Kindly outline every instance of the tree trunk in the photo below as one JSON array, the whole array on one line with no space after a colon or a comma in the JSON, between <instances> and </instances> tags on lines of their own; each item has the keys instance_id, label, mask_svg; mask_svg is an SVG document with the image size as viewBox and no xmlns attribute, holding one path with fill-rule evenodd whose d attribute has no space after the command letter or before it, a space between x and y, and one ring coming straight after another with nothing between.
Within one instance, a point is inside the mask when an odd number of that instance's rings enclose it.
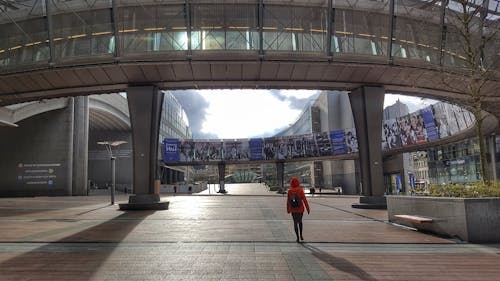
<instances>
[{"instance_id":1,"label":"tree trunk","mask_svg":"<svg viewBox=\"0 0 500 281\"><path fill-rule=\"evenodd\" d=\"M485 140L484 136L482 132L482 128L483 118L482 113L480 109L475 108L474 113L474 114L476 121L476 132L478 140L479 146L480 167L480 171L482 179L482 182L486 185L490 185L490 181L488 173L487 160L486 151Z\"/></svg>"}]
</instances>

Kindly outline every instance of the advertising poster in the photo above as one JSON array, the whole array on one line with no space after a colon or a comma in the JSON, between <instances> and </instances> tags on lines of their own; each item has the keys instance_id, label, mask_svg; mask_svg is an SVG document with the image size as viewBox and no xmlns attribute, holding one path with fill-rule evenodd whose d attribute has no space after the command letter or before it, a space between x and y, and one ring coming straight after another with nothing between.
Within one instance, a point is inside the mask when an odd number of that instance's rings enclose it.
<instances>
[{"instance_id":1,"label":"advertising poster","mask_svg":"<svg viewBox=\"0 0 500 281\"><path fill-rule=\"evenodd\" d=\"M403 146L402 145L399 129L397 120L395 119L391 119L387 120L384 120L383 126L382 139L382 149L389 149L399 147Z\"/></svg>"},{"instance_id":2,"label":"advertising poster","mask_svg":"<svg viewBox=\"0 0 500 281\"><path fill-rule=\"evenodd\" d=\"M346 153L345 142L345 134L344 130L335 130L337 131L332 131L330 134L332 143L333 153L335 155L345 154Z\"/></svg>"},{"instance_id":3,"label":"advertising poster","mask_svg":"<svg viewBox=\"0 0 500 281\"><path fill-rule=\"evenodd\" d=\"M459 131L465 130L468 127L466 122L463 110L459 107L455 107L455 115L457 120Z\"/></svg>"},{"instance_id":4,"label":"advertising poster","mask_svg":"<svg viewBox=\"0 0 500 281\"><path fill-rule=\"evenodd\" d=\"M439 139L439 133L434 117L433 112L431 107L426 107L426 108L420 110L423 120L423 124L424 123L427 136L428 141L434 141Z\"/></svg>"},{"instance_id":5,"label":"advertising poster","mask_svg":"<svg viewBox=\"0 0 500 281\"><path fill-rule=\"evenodd\" d=\"M348 154L351 153L356 153L359 151L358 147L358 143L357 139L356 132L355 128L345 129L345 145L346 151Z\"/></svg>"},{"instance_id":6,"label":"advertising poster","mask_svg":"<svg viewBox=\"0 0 500 281\"><path fill-rule=\"evenodd\" d=\"M453 135L459 132L459 126L458 121L456 115L456 106L448 104L447 103L446 112L446 119L448 120L449 130L450 134Z\"/></svg>"},{"instance_id":7,"label":"advertising poster","mask_svg":"<svg viewBox=\"0 0 500 281\"><path fill-rule=\"evenodd\" d=\"M293 151L290 149L289 148L289 137L281 137L277 139L276 157L280 160L292 158L291 152Z\"/></svg>"},{"instance_id":8,"label":"advertising poster","mask_svg":"<svg viewBox=\"0 0 500 281\"><path fill-rule=\"evenodd\" d=\"M205 162L210 161L218 161L222 160L222 141L218 140L209 140L205 141L195 142L195 160L193 161L201 161Z\"/></svg>"},{"instance_id":9,"label":"advertising poster","mask_svg":"<svg viewBox=\"0 0 500 281\"><path fill-rule=\"evenodd\" d=\"M163 161L168 162L177 162L180 160L179 153L179 140L177 139L169 139L165 138L163 141L164 146L163 147Z\"/></svg>"},{"instance_id":10,"label":"advertising poster","mask_svg":"<svg viewBox=\"0 0 500 281\"><path fill-rule=\"evenodd\" d=\"M313 138L313 135L309 134L310 135L303 135L302 137L302 141L304 149L304 153L303 157L311 157L318 156L317 148L315 144L315 142Z\"/></svg>"},{"instance_id":11,"label":"advertising poster","mask_svg":"<svg viewBox=\"0 0 500 281\"><path fill-rule=\"evenodd\" d=\"M263 150L264 154L264 159L267 160L272 160L276 159L277 155L276 151L277 149L278 144L276 139L274 138L267 138L265 139L264 140L264 146Z\"/></svg>"},{"instance_id":12,"label":"advertising poster","mask_svg":"<svg viewBox=\"0 0 500 281\"><path fill-rule=\"evenodd\" d=\"M235 161L244 161L249 160L249 144L247 140L225 140L223 141L224 151L224 160Z\"/></svg>"},{"instance_id":13,"label":"advertising poster","mask_svg":"<svg viewBox=\"0 0 500 281\"><path fill-rule=\"evenodd\" d=\"M323 133L318 133L314 134L315 143L317 148L318 156L328 156L332 155L332 151L331 142L329 135L327 132L321 132Z\"/></svg>"},{"instance_id":14,"label":"advertising poster","mask_svg":"<svg viewBox=\"0 0 500 281\"><path fill-rule=\"evenodd\" d=\"M250 156L250 160L262 160L264 159L263 154L263 148L264 144L262 139L250 139L249 144Z\"/></svg>"},{"instance_id":15,"label":"advertising poster","mask_svg":"<svg viewBox=\"0 0 500 281\"><path fill-rule=\"evenodd\" d=\"M194 161L195 157L195 153L194 142L193 140L181 140L179 144L179 161L182 162L190 162Z\"/></svg>"},{"instance_id":16,"label":"advertising poster","mask_svg":"<svg viewBox=\"0 0 500 281\"><path fill-rule=\"evenodd\" d=\"M290 146L290 151L292 158L299 158L304 157L305 153L305 149L303 139L299 136L293 136L295 137L290 137L289 142L291 143Z\"/></svg>"}]
</instances>

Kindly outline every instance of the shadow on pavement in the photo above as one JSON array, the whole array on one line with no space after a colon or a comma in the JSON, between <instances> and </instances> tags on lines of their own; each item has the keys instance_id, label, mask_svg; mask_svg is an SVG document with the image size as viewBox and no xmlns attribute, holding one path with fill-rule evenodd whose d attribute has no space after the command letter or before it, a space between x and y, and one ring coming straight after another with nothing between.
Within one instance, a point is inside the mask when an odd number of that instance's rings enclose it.
<instances>
[{"instance_id":1,"label":"shadow on pavement","mask_svg":"<svg viewBox=\"0 0 500 281\"><path fill-rule=\"evenodd\" d=\"M312 255L332 267L343 272L350 274L357 277L362 280L367 281L378 281L378 280L353 263L343 258L332 255L313 246L306 243L300 243L303 247L311 251Z\"/></svg>"},{"instance_id":2,"label":"shadow on pavement","mask_svg":"<svg viewBox=\"0 0 500 281\"><path fill-rule=\"evenodd\" d=\"M27 240L9 244L15 249L6 251L8 256L16 255L0 263L0 280L91 280L94 274L96 274L120 243L146 218L156 211L134 211L123 213L116 217L94 226L85 229L79 232L55 241L47 242L32 242ZM71 228L65 227L35 234L40 238L60 234L66 231L70 231L76 227L82 227L81 223ZM41 247L33 248L32 244L43 243ZM7 256L0 252L0 258ZM27 246L30 250L26 251Z\"/></svg>"}]
</instances>

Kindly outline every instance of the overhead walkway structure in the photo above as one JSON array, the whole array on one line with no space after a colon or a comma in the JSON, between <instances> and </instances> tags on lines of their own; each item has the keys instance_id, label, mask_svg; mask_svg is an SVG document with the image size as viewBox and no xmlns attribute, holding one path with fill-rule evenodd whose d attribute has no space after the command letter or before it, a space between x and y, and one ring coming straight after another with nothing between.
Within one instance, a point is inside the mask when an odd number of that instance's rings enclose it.
<instances>
[{"instance_id":1,"label":"overhead walkway structure","mask_svg":"<svg viewBox=\"0 0 500 281\"><path fill-rule=\"evenodd\" d=\"M162 89L242 88L325 89L349 90L356 125L360 151L361 172L367 196L381 196L383 192L380 139L383 97L385 92L402 93L452 101L462 105L467 97L461 89L468 87L464 78L465 52L458 40L460 31L452 15L457 9L456 1L414 1L402 0L368 1L316 0L310 1L273 0L208 2L204 1L130 1L126 0L66 1L29 0L0 2L0 105L57 97L124 91L128 93L134 144L134 187L137 194L150 194L153 190L153 172L157 153L156 140ZM500 40L493 37L490 47L485 50L483 62L494 70L482 88L486 111L500 117L498 64ZM493 34L498 27L499 7L497 0L482 1L481 15L474 19L480 21L482 35ZM149 108L147 115L141 108Z\"/></svg>"}]
</instances>

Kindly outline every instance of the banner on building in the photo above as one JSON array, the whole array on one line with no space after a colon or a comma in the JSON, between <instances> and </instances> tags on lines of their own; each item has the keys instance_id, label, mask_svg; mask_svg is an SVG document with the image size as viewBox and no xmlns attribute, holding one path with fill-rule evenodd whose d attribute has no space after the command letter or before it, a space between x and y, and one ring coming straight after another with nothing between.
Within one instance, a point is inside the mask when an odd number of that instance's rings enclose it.
<instances>
[{"instance_id":1,"label":"banner on building","mask_svg":"<svg viewBox=\"0 0 500 281\"><path fill-rule=\"evenodd\" d=\"M346 153L345 142L345 134L344 130L337 130L331 132L331 139L332 143L333 153L335 155L345 154Z\"/></svg>"},{"instance_id":2,"label":"banner on building","mask_svg":"<svg viewBox=\"0 0 500 281\"><path fill-rule=\"evenodd\" d=\"M180 160L179 155L179 140L177 139L164 139L163 142L163 160L166 162L177 162Z\"/></svg>"},{"instance_id":3,"label":"banner on building","mask_svg":"<svg viewBox=\"0 0 500 281\"><path fill-rule=\"evenodd\" d=\"M434 141L439 139L439 133L434 117L433 112L431 107L427 107L423 109L421 109L421 114L424 123L427 136L428 141Z\"/></svg>"},{"instance_id":4,"label":"banner on building","mask_svg":"<svg viewBox=\"0 0 500 281\"><path fill-rule=\"evenodd\" d=\"M250 160L262 160L264 159L263 154L263 148L264 144L262 139L250 139L249 144L250 156Z\"/></svg>"}]
</instances>

